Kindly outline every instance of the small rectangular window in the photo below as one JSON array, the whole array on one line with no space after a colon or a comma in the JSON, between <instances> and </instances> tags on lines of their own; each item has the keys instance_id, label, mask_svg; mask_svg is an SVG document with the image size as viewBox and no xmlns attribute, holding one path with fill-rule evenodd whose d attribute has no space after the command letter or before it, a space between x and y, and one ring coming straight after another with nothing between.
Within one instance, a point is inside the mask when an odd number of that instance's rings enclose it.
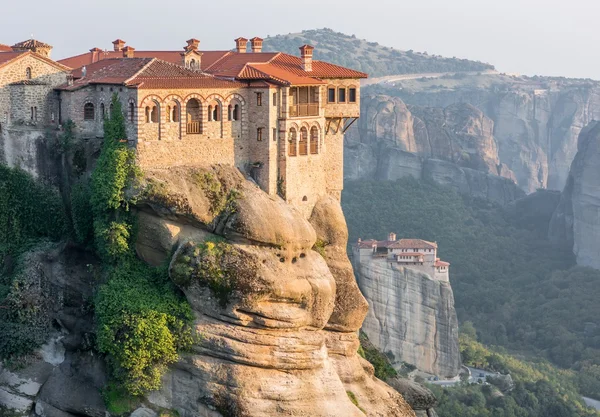
<instances>
[{"instance_id":1,"label":"small rectangular window","mask_svg":"<svg viewBox=\"0 0 600 417\"><path fill-rule=\"evenodd\" d=\"M260 93L256 93L257 95L257 106L262 106L262 93L258 92Z\"/></svg>"},{"instance_id":2,"label":"small rectangular window","mask_svg":"<svg viewBox=\"0 0 600 417\"><path fill-rule=\"evenodd\" d=\"M257 141L262 141L263 132L263 128L257 128Z\"/></svg>"},{"instance_id":3,"label":"small rectangular window","mask_svg":"<svg viewBox=\"0 0 600 417\"><path fill-rule=\"evenodd\" d=\"M272 104L275 108L277 105L277 93L275 93L277 92L273 93L272 98Z\"/></svg>"},{"instance_id":4,"label":"small rectangular window","mask_svg":"<svg viewBox=\"0 0 600 417\"><path fill-rule=\"evenodd\" d=\"M349 91L349 102L352 103L356 103L357 99L356 94L356 88L350 88Z\"/></svg>"},{"instance_id":5,"label":"small rectangular window","mask_svg":"<svg viewBox=\"0 0 600 417\"><path fill-rule=\"evenodd\" d=\"M274 128L272 130L272 140L275 141L277 140L277 130L278 129Z\"/></svg>"},{"instance_id":6,"label":"small rectangular window","mask_svg":"<svg viewBox=\"0 0 600 417\"><path fill-rule=\"evenodd\" d=\"M345 103L346 101L346 89L344 88L339 88L338 93L338 102L341 103Z\"/></svg>"},{"instance_id":7,"label":"small rectangular window","mask_svg":"<svg viewBox=\"0 0 600 417\"><path fill-rule=\"evenodd\" d=\"M335 103L336 93L336 92L335 88L329 88L328 91L328 102L331 103Z\"/></svg>"}]
</instances>

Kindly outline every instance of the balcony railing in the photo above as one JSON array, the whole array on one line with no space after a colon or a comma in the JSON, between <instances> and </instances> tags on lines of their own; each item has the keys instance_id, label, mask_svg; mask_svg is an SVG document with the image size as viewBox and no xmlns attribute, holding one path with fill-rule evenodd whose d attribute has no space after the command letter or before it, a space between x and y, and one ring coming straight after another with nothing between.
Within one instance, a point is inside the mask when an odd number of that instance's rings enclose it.
<instances>
[{"instance_id":1,"label":"balcony railing","mask_svg":"<svg viewBox=\"0 0 600 417\"><path fill-rule=\"evenodd\" d=\"M201 132L201 126L200 121L193 121L187 123L187 128L186 130L187 134L200 134Z\"/></svg>"},{"instance_id":2,"label":"balcony railing","mask_svg":"<svg viewBox=\"0 0 600 417\"><path fill-rule=\"evenodd\" d=\"M291 105L289 111L290 117L298 117L315 116L319 116L319 105L316 103L312 103L308 104L303 104Z\"/></svg>"}]
</instances>

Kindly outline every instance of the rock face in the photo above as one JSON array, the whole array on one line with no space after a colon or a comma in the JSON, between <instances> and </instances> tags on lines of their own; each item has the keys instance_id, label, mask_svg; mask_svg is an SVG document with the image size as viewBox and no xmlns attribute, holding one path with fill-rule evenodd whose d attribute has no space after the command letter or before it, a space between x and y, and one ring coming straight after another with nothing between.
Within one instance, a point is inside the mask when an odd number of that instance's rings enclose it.
<instances>
[{"instance_id":1,"label":"rock face","mask_svg":"<svg viewBox=\"0 0 600 417\"><path fill-rule=\"evenodd\" d=\"M430 107L445 107L460 103L467 103L476 107L494 122L493 134L498 146L498 157L515 175L518 185L528 193L540 188L562 190L565 185L571 163L577 151L577 139L581 129L593 120L600 120L600 85L590 80L574 80L539 77L513 77L498 74L490 75L439 78L428 81L416 80L404 81L385 92L400 97L406 104Z\"/></svg>"},{"instance_id":2,"label":"rock face","mask_svg":"<svg viewBox=\"0 0 600 417\"><path fill-rule=\"evenodd\" d=\"M443 108L428 108L416 106L406 106L399 98L381 95L362 98L362 115L357 128L350 131L345 142L345 170L347 179L366 179L393 180L406 176L433 180L441 184L453 186L460 193L489 199L504 204L525 195L515 184L513 171L499 161L498 148L493 133L493 122L478 109L468 104L456 104Z\"/></svg>"},{"instance_id":3,"label":"rock face","mask_svg":"<svg viewBox=\"0 0 600 417\"><path fill-rule=\"evenodd\" d=\"M578 265L587 266L600 269L600 205L600 122L592 122L581 131L578 144L578 151L573 163L559 204L552 218L549 231L549 238L556 243L565 243L572 246Z\"/></svg>"},{"instance_id":4,"label":"rock face","mask_svg":"<svg viewBox=\"0 0 600 417\"><path fill-rule=\"evenodd\" d=\"M460 355L458 343L458 322L454 306L453 292L449 283L432 279L428 274L364 257L362 260L353 259L359 287L369 303L370 307L362 328L375 347L392 357L392 364L410 363L422 371L443 377L455 377L460 371Z\"/></svg>"},{"instance_id":5,"label":"rock face","mask_svg":"<svg viewBox=\"0 0 600 417\"><path fill-rule=\"evenodd\" d=\"M233 168L217 166L205 169L183 169L145 172L153 192L143 192L137 207L142 212L137 253L155 263L172 255L171 247L177 249L171 260L170 276L183 291L195 312L195 329L200 338L164 378L162 389L148 396L148 401L156 406L177 410L182 417L201 416L265 416L287 415L310 416L415 416L413 411L398 392L374 377L372 366L357 355L358 343L357 334L368 308L353 278L351 263L346 256L347 230L339 202L327 196L318 202L309 220L282 200L267 195ZM358 407L350 401L348 391L358 400ZM319 252L313 250L317 241Z\"/></svg>"},{"instance_id":6,"label":"rock face","mask_svg":"<svg viewBox=\"0 0 600 417\"><path fill-rule=\"evenodd\" d=\"M93 267L94 261L87 253L59 245L47 245L36 249L26 255L23 272L18 277L26 292L25 296L34 300L41 311L38 318L41 328L34 331L41 332L52 323L57 329L47 336L47 342L34 354L29 356L22 367L15 369L0 368L0 416L7 408L10 416L72 417L76 416L105 417L106 409L100 392L107 382L106 366L102 358L93 348L93 314L85 307L92 296L95 279L89 267Z\"/></svg>"}]
</instances>

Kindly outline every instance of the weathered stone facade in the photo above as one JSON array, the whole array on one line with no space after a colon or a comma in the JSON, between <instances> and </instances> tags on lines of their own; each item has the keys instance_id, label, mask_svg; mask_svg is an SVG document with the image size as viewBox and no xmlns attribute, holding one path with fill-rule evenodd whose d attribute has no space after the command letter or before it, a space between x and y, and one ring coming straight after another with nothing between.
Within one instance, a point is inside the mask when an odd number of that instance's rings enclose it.
<instances>
[{"instance_id":1,"label":"weathered stone facade","mask_svg":"<svg viewBox=\"0 0 600 417\"><path fill-rule=\"evenodd\" d=\"M0 118L0 132L3 124L60 125L69 120L74 122L76 136L84 140L103 138L103 121L110 113L110 101L115 93L124 110L129 143L136 148L140 167L166 169L176 166L195 166L221 164L233 165L253 178L262 189L271 195L279 195L299 208L308 216L319 198L329 193L339 199L343 185L343 132L360 114L360 79L367 75L318 61L312 62L312 56L303 55L301 59L289 55L261 53L260 47L253 47L253 53L216 52L221 57L215 60L215 52L207 61L197 49L199 41L190 38L182 53L169 52L170 63L151 57L136 57L135 48L121 48L117 52L122 57L101 59L97 48L92 49L90 64L71 70L29 50L24 57L0 70ZM46 45L35 41L27 41L26 45ZM62 61L73 63L79 56ZM221 68L216 63L226 61ZM305 45L301 50L312 50Z\"/></svg>"}]
</instances>

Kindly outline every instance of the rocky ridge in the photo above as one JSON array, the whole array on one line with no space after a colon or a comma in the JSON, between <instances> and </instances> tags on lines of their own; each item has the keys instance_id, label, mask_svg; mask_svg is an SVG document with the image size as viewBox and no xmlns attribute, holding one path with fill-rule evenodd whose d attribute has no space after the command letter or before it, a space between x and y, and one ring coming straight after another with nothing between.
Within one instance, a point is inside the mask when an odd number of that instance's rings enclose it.
<instances>
[{"instance_id":1,"label":"rocky ridge","mask_svg":"<svg viewBox=\"0 0 600 417\"><path fill-rule=\"evenodd\" d=\"M519 186L529 194L539 188L562 190L565 185L571 163L577 151L577 139L581 129L593 120L600 119L600 86L596 81L543 77L523 77L498 74L459 75L403 80L384 86L377 86L373 91L400 98L408 105L443 108L461 103L473 105L494 122L493 134L498 146L498 159L512 171Z\"/></svg>"},{"instance_id":2,"label":"rocky ridge","mask_svg":"<svg viewBox=\"0 0 600 417\"><path fill-rule=\"evenodd\" d=\"M453 187L460 193L491 200L502 204L506 204L525 195L514 183L514 173L505 165L500 162L497 143L493 135L493 122L478 109L468 104L455 104L445 108L430 108L415 106L407 106L400 98L381 95L362 97L362 116L356 128L350 130L346 136L344 158L346 179L364 179L393 180L406 176L429 180Z\"/></svg>"},{"instance_id":3,"label":"rocky ridge","mask_svg":"<svg viewBox=\"0 0 600 417\"><path fill-rule=\"evenodd\" d=\"M578 151L573 162L558 206L552 217L549 232L549 238L556 243L569 245L573 249L578 265L587 266L600 269L600 248L598 244L600 238L600 122L592 122L581 131L578 142Z\"/></svg>"}]
</instances>

